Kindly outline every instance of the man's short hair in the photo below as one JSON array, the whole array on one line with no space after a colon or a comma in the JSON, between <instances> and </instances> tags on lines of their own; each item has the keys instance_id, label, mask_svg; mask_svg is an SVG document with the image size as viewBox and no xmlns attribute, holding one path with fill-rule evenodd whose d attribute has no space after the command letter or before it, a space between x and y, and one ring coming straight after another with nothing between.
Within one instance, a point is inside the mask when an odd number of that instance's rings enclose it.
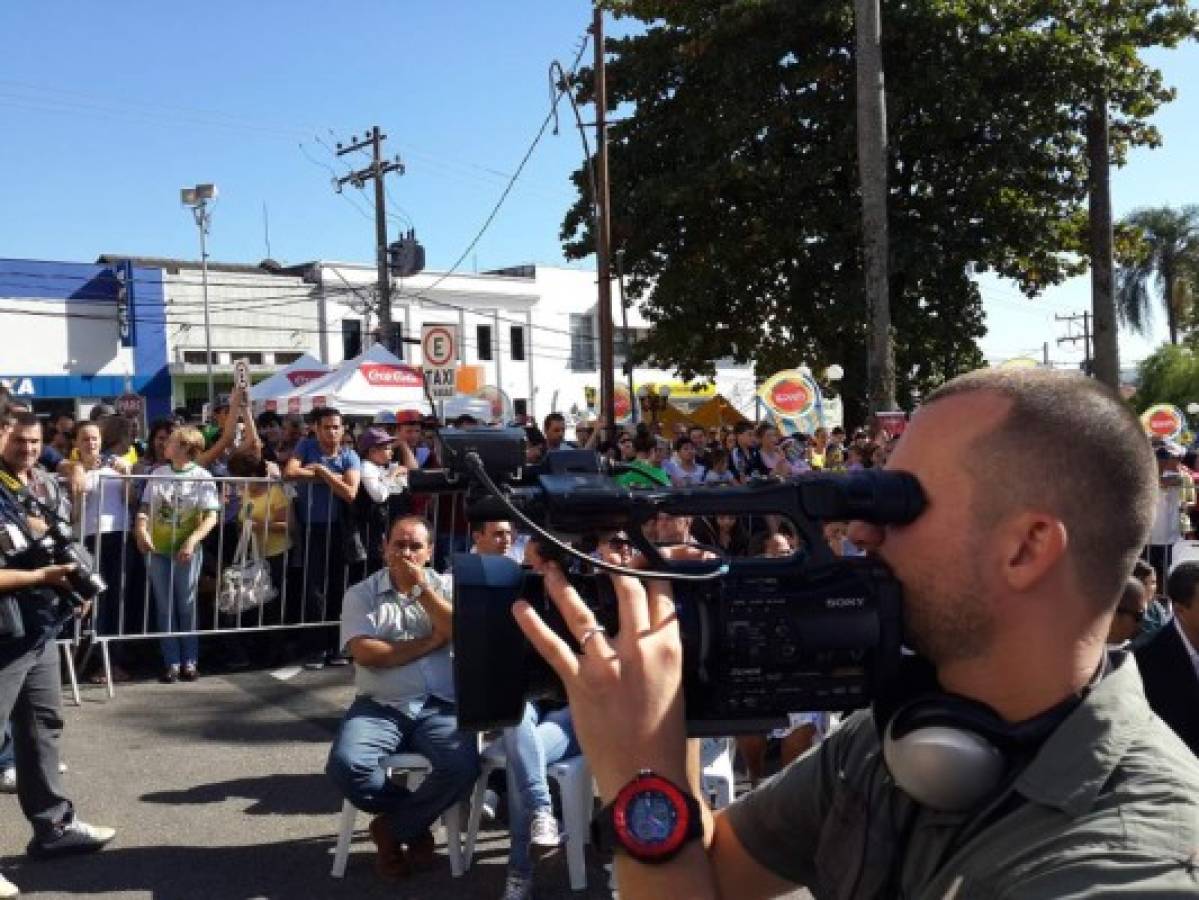
<instances>
[{"instance_id":1,"label":"man's short hair","mask_svg":"<svg viewBox=\"0 0 1199 900\"><path fill-rule=\"evenodd\" d=\"M414 514L402 514L392 519L388 526L386 535L386 539L389 543L396 527L402 523L414 523L420 525L424 530L427 541L432 542L434 532L431 524L425 517Z\"/></svg>"},{"instance_id":2,"label":"man's short hair","mask_svg":"<svg viewBox=\"0 0 1199 900\"><path fill-rule=\"evenodd\" d=\"M563 414L559 412L550 412L544 417L543 424L543 429L548 430L551 423L558 423L565 424L565 418Z\"/></svg>"},{"instance_id":3,"label":"man's short hair","mask_svg":"<svg viewBox=\"0 0 1199 900\"><path fill-rule=\"evenodd\" d=\"M1118 604L1120 608L1132 610L1138 608L1145 598L1145 588L1141 581L1130 575L1125 581L1124 587Z\"/></svg>"},{"instance_id":4,"label":"man's short hair","mask_svg":"<svg viewBox=\"0 0 1199 900\"><path fill-rule=\"evenodd\" d=\"M515 532L515 523L507 520L492 520L487 520L471 523L471 533L481 535L486 533L487 526L492 523L509 525Z\"/></svg>"},{"instance_id":5,"label":"man's short hair","mask_svg":"<svg viewBox=\"0 0 1199 900\"><path fill-rule=\"evenodd\" d=\"M1132 575L1137 578L1143 580L1147 578L1151 575L1155 574L1154 568L1144 558L1138 558L1134 563Z\"/></svg>"},{"instance_id":6,"label":"man's short hair","mask_svg":"<svg viewBox=\"0 0 1199 900\"><path fill-rule=\"evenodd\" d=\"M1170 573L1167 580L1167 595L1172 602L1189 609L1193 603L1196 589L1199 585L1199 561L1186 561L1178 564Z\"/></svg>"},{"instance_id":7,"label":"man's short hair","mask_svg":"<svg viewBox=\"0 0 1199 900\"><path fill-rule=\"evenodd\" d=\"M738 436L746 432L754 430L755 426L753 422L747 420L743 420L736 423L733 428L733 433Z\"/></svg>"},{"instance_id":8,"label":"man's short hair","mask_svg":"<svg viewBox=\"0 0 1199 900\"><path fill-rule=\"evenodd\" d=\"M339 409L331 407L324 406L314 408L311 412L309 417L311 422L314 426L319 424L325 419L335 416L341 419L342 415Z\"/></svg>"},{"instance_id":9,"label":"man's short hair","mask_svg":"<svg viewBox=\"0 0 1199 900\"><path fill-rule=\"evenodd\" d=\"M685 446L689 445L693 447L696 445L690 436L685 435L677 438L674 443L674 448L677 453L679 451Z\"/></svg>"},{"instance_id":10,"label":"man's short hair","mask_svg":"<svg viewBox=\"0 0 1199 900\"><path fill-rule=\"evenodd\" d=\"M1141 423L1126 404L1107 387L1080 374L1038 369L983 369L958 377L932 392L925 401L928 405L955 395L989 393L1009 401L1009 410L993 430L976 438L967 456L975 493L973 515L978 522L992 522L1019 509L1038 509L1051 513L1065 523L1069 536L1067 555L1080 584L1105 611L1115 606L1126 578L1148 537L1157 498L1157 470Z\"/></svg>"},{"instance_id":11,"label":"man's short hair","mask_svg":"<svg viewBox=\"0 0 1199 900\"><path fill-rule=\"evenodd\" d=\"M25 410L18 410L11 413L12 426L14 430L20 430L34 428L41 430L41 422L35 413Z\"/></svg>"},{"instance_id":12,"label":"man's short hair","mask_svg":"<svg viewBox=\"0 0 1199 900\"><path fill-rule=\"evenodd\" d=\"M282 427L282 420L278 413L274 411L268 410L259 414L256 420L256 424L259 429L263 429L275 425Z\"/></svg>"}]
</instances>

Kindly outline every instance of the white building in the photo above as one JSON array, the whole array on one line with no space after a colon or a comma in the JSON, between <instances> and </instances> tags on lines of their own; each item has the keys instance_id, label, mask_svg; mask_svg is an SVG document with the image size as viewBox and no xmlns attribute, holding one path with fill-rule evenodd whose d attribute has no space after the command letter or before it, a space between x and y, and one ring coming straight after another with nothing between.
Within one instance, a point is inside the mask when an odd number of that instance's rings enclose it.
<instances>
[{"instance_id":1,"label":"white building","mask_svg":"<svg viewBox=\"0 0 1199 900\"><path fill-rule=\"evenodd\" d=\"M552 411L586 416L598 387L597 296L594 271L540 266L524 266L495 273L471 274L427 272L392 283L392 319L409 342L401 345L403 358L415 364L421 363L418 342L422 324L443 323L459 326L460 363L485 367L484 383L504 390L516 415L527 414L539 420ZM270 263L265 267L209 263L208 301L214 379L217 393L231 389L233 361L247 358L255 375L264 375L308 352L332 365L354 356L377 338L377 318L373 311L376 271L371 265L320 261L283 268ZM202 280L198 262L135 258L138 267L161 269L174 406L198 407L208 394ZM718 365L714 388L747 413L752 415L754 384L752 366ZM634 385L670 385L676 397L687 390L669 371L639 368L633 374ZM625 345L619 301L614 298L617 383L628 383L622 372ZM627 314L630 341L644 335L649 326L634 307Z\"/></svg>"}]
</instances>

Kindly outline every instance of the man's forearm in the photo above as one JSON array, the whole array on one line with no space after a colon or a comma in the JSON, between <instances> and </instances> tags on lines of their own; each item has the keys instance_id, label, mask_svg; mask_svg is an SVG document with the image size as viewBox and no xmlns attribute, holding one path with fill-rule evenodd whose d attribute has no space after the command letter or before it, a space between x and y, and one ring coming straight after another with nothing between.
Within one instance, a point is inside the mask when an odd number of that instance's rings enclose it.
<instances>
[{"instance_id":1,"label":"man's forearm","mask_svg":"<svg viewBox=\"0 0 1199 900\"><path fill-rule=\"evenodd\" d=\"M392 668L406 665L440 648L446 641L435 633L425 637L403 640L389 641L379 638L360 637L351 641L349 649L355 662L367 668L380 669Z\"/></svg>"},{"instance_id":2,"label":"man's forearm","mask_svg":"<svg viewBox=\"0 0 1199 900\"><path fill-rule=\"evenodd\" d=\"M448 636L452 636L452 604L435 589L429 588L422 592L417 601L425 610L429 616L435 631L439 631Z\"/></svg>"}]
</instances>

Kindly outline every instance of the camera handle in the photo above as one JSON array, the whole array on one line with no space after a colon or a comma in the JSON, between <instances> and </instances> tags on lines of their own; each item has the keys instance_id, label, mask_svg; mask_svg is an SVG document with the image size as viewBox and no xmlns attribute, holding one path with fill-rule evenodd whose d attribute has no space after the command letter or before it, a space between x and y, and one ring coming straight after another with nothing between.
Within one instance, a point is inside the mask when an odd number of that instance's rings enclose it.
<instances>
[{"instance_id":1,"label":"camera handle","mask_svg":"<svg viewBox=\"0 0 1199 900\"><path fill-rule=\"evenodd\" d=\"M680 572L667 569L640 570L613 564L592 557L574 548L540 526L511 503L487 472L479 455L474 451L466 453L464 461L471 473L500 503L506 511L528 529L563 552L602 571L639 578L651 577L674 581L700 582L720 579L729 572L729 562L722 560L715 568L702 572ZM630 536L634 543L645 552L651 561L660 565L667 564L658 551L639 532Z\"/></svg>"}]
</instances>

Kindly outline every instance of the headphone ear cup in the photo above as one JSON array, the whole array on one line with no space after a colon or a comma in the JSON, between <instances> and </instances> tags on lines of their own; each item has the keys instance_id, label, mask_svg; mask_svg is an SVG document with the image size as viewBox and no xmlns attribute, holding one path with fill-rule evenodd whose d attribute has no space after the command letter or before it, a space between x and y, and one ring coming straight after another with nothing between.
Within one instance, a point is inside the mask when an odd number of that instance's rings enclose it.
<instances>
[{"instance_id":1,"label":"headphone ear cup","mask_svg":"<svg viewBox=\"0 0 1199 900\"><path fill-rule=\"evenodd\" d=\"M884 760L897 785L922 806L945 812L965 812L974 808L998 789L1008 768L1008 759L996 743L1003 733L1002 723L985 706L944 694L915 700L898 710L886 725L882 743Z\"/></svg>"}]
</instances>

